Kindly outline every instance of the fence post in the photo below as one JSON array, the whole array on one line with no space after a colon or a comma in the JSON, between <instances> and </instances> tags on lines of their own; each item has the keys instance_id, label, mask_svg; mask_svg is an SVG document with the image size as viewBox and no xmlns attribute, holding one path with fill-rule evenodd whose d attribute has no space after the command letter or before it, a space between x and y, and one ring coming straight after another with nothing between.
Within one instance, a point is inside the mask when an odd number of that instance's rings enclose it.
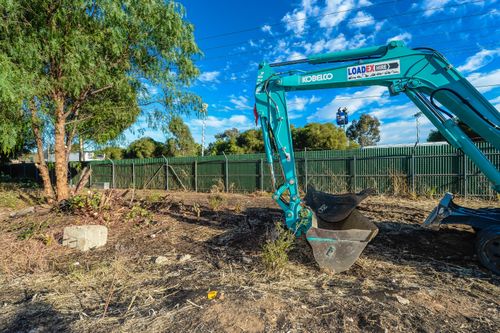
<instances>
[{"instance_id":1,"label":"fence post","mask_svg":"<svg viewBox=\"0 0 500 333\"><path fill-rule=\"evenodd\" d=\"M226 192L228 192L229 188L229 180L228 163L228 159L224 151L223 153L225 160L225 184Z\"/></svg>"},{"instance_id":2,"label":"fence post","mask_svg":"<svg viewBox=\"0 0 500 333\"><path fill-rule=\"evenodd\" d=\"M356 192L357 186L357 176L356 163L357 159L355 154L353 157L353 192Z\"/></svg>"},{"instance_id":3,"label":"fence post","mask_svg":"<svg viewBox=\"0 0 500 333\"><path fill-rule=\"evenodd\" d=\"M411 159L412 167L411 165L412 175L411 173L412 180L412 190L413 194L416 194L415 170L415 156L412 152Z\"/></svg>"},{"instance_id":4,"label":"fence post","mask_svg":"<svg viewBox=\"0 0 500 333\"><path fill-rule=\"evenodd\" d=\"M114 160L112 160L108 158L112 164L112 188L115 189L115 165L113 161Z\"/></svg>"},{"instance_id":5,"label":"fence post","mask_svg":"<svg viewBox=\"0 0 500 333\"><path fill-rule=\"evenodd\" d=\"M90 171L88 172L90 172L89 179L89 189L91 188L92 184L92 165L90 162L89 167Z\"/></svg>"},{"instance_id":6,"label":"fence post","mask_svg":"<svg viewBox=\"0 0 500 333\"><path fill-rule=\"evenodd\" d=\"M464 198L467 199L467 189L468 185L467 176L467 158L465 154L463 153L462 152L463 162L463 180L464 194Z\"/></svg>"},{"instance_id":7,"label":"fence post","mask_svg":"<svg viewBox=\"0 0 500 333\"><path fill-rule=\"evenodd\" d=\"M165 162L166 174L166 189L168 192L169 188L169 167L168 160L163 154L162 157L163 158Z\"/></svg>"},{"instance_id":8,"label":"fence post","mask_svg":"<svg viewBox=\"0 0 500 333\"><path fill-rule=\"evenodd\" d=\"M263 191L265 190L264 183L264 160L262 157L260 160L260 176L261 174L260 181L260 185L261 191Z\"/></svg>"},{"instance_id":9,"label":"fence post","mask_svg":"<svg viewBox=\"0 0 500 333\"><path fill-rule=\"evenodd\" d=\"M198 170L197 166L198 166L197 160L195 160L194 163L194 170L195 186L195 192L198 192Z\"/></svg>"},{"instance_id":10,"label":"fence post","mask_svg":"<svg viewBox=\"0 0 500 333\"><path fill-rule=\"evenodd\" d=\"M305 182L305 186L304 191L307 191L308 185L308 168L307 151L307 147L305 147L304 150L304 164Z\"/></svg>"},{"instance_id":11,"label":"fence post","mask_svg":"<svg viewBox=\"0 0 500 333\"><path fill-rule=\"evenodd\" d=\"M135 191L136 185L135 169L135 164L136 163L132 162L132 176L133 188Z\"/></svg>"}]
</instances>

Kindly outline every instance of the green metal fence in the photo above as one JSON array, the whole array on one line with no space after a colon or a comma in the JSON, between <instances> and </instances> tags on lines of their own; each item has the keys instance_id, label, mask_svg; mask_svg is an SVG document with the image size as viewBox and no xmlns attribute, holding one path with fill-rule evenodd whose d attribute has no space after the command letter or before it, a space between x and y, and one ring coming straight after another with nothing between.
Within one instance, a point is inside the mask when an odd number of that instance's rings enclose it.
<instances>
[{"instance_id":1,"label":"green metal fence","mask_svg":"<svg viewBox=\"0 0 500 333\"><path fill-rule=\"evenodd\" d=\"M310 184L321 190L336 193L359 190L369 187L375 188L379 193L414 193L424 195L439 195L447 191L467 197L495 198L496 194L492 189L489 182L473 163L461 152L446 144L424 144L416 147L410 146L377 147L343 151L304 151L296 152L296 159L299 184L303 189ZM92 172L88 185L98 187L179 190L207 192L215 185L233 192L272 191L269 169L263 154L219 156L194 157L160 158L89 162ZM38 180L36 169L32 164L3 166L2 171L16 177L22 176ZM500 168L500 152L485 143L478 143L479 147L496 166ZM274 167L278 183L282 182L281 170L277 162ZM71 182L75 183L80 175L73 169Z\"/></svg>"}]
</instances>

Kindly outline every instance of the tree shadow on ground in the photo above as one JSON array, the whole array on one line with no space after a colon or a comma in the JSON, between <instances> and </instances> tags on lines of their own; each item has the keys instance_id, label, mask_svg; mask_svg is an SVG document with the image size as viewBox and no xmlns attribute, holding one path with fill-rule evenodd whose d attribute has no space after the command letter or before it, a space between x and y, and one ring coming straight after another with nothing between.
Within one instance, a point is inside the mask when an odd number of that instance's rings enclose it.
<instances>
[{"instance_id":1,"label":"tree shadow on ground","mask_svg":"<svg viewBox=\"0 0 500 333\"><path fill-rule=\"evenodd\" d=\"M0 332L4 333L11 332L17 332L21 333L28 332L35 332L39 333L46 332L71 332L70 323L77 319L72 315L64 315L54 309L52 305L45 302L30 301L26 301L10 322L1 324L5 327L0 327Z\"/></svg>"}]
</instances>

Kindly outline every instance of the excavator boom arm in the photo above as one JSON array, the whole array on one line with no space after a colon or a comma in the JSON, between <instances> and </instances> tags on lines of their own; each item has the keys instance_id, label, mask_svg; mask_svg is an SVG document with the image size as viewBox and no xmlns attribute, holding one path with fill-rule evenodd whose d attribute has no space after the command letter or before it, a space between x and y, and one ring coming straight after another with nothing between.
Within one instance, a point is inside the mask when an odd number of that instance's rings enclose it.
<instances>
[{"instance_id":1,"label":"excavator boom arm","mask_svg":"<svg viewBox=\"0 0 500 333\"><path fill-rule=\"evenodd\" d=\"M272 170L273 153L277 151L286 182L275 189L274 198L285 212L287 226L296 232L307 231L310 225L303 216L308 215L300 212L303 205L298 193L297 175L286 102L286 92L293 91L369 86L386 86L391 96L404 93L423 113L453 146L460 149L472 160L491 182L495 191L500 191L500 172L496 167L458 126L458 121L463 122L497 149L500 149L500 114L468 80L464 77L437 51L425 48L409 49L399 41L393 41L387 45L312 56L305 59L275 64L260 64L256 89L256 114L259 118L263 131L267 160ZM295 71L275 72L277 67L293 65L303 63L315 65L335 63L343 63L334 67L308 71ZM289 193L288 200L282 199L285 192Z\"/></svg>"}]
</instances>

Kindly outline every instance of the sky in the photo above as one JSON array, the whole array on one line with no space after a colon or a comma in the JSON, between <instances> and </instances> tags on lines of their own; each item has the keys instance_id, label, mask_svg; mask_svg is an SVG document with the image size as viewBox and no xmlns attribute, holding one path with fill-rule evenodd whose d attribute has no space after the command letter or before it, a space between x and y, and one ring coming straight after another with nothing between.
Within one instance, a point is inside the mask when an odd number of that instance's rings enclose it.
<instances>
[{"instance_id":1,"label":"sky","mask_svg":"<svg viewBox=\"0 0 500 333\"><path fill-rule=\"evenodd\" d=\"M198 0L180 0L187 12L187 18L195 27L195 39L205 56L195 62L202 73L189 89L200 96L208 106L205 135L207 143L215 140L213 135L235 127L241 131L256 127L253 117L254 93L258 64L263 61L274 62L304 58L310 55L386 44L391 40L402 40L410 47L431 47L439 51L478 88L495 107L500 110L500 0L427 0L419 1L397 0L304 0L300 1L268 0L239 1L221 0L202 1ZM414 115L419 111L406 96L389 97L386 87L374 87L320 90L287 94L288 109L292 125L302 126L310 122L335 122L335 114L340 106L348 107L351 122L364 113L376 116L381 122L381 144L410 144L416 141L416 123ZM147 128L143 117L124 135L127 143L145 135L164 142L169 135L157 130ZM184 117L196 141L201 143L202 121L195 115ZM424 142L433 125L423 116L419 119L420 141ZM152 96L160 91L157 87L149 86L149 92Z\"/></svg>"}]
</instances>

